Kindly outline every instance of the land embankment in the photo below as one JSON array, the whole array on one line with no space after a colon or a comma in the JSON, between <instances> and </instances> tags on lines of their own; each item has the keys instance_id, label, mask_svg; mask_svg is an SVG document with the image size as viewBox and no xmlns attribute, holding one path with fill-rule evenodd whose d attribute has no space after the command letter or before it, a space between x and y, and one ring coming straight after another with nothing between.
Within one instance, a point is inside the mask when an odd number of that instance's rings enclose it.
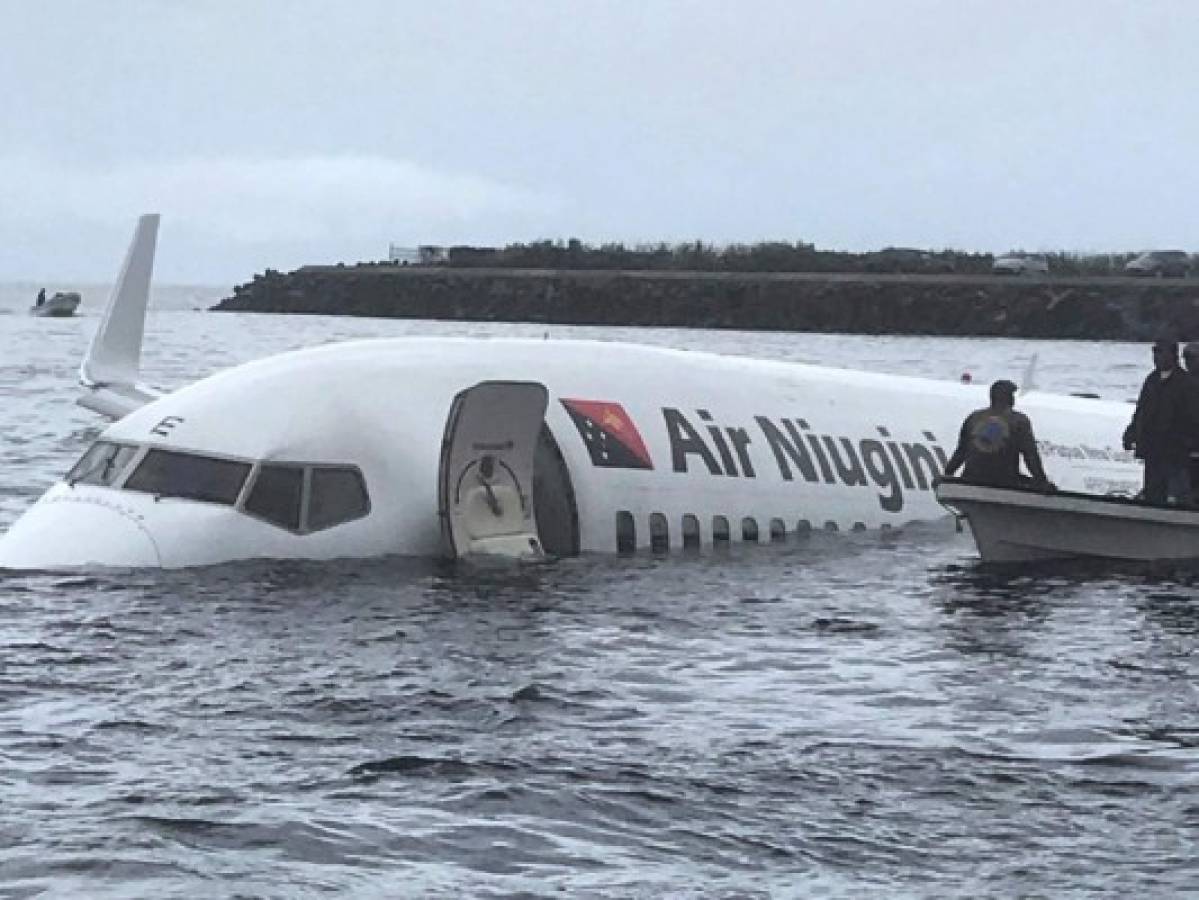
<instances>
[{"instance_id":1,"label":"land embankment","mask_svg":"<svg viewBox=\"0 0 1199 900\"><path fill-rule=\"evenodd\" d=\"M367 265L302 268L290 273L268 272L239 287L213 309L225 311L620 326L666 326L753 330L1119 340L1142 341L1164 336L1199 340L1199 279L1071 278L970 275L903 275L563 270L459 269L442 267Z\"/></svg>"}]
</instances>

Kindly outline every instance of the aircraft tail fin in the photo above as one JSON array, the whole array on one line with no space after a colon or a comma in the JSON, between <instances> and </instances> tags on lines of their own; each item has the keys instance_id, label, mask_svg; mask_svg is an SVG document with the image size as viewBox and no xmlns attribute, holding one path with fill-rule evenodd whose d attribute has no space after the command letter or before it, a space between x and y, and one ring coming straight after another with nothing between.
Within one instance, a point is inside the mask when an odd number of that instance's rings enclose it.
<instances>
[{"instance_id":1,"label":"aircraft tail fin","mask_svg":"<svg viewBox=\"0 0 1199 900\"><path fill-rule=\"evenodd\" d=\"M138 384L141 350L159 220L159 214L147 214L140 217L119 276L114 286L102 319L80 369L80 383L86 389L77 401L80 405L109 417L119 418L156 398L160 394Z\"/></svg>"},{"instance_id":2,"label":"aircraft tail fin","mask_svg":"<svg viewBox=\"0 0 1199 900\"><path fill-rule=\"evenodd\" d=\"M1019 393L1026 394L1036 389L1035 380L1035 373L1038 360L1038 354L1034 353L1031 357L1026 367L1020 384Z\"/></svg>"}]
</instances>

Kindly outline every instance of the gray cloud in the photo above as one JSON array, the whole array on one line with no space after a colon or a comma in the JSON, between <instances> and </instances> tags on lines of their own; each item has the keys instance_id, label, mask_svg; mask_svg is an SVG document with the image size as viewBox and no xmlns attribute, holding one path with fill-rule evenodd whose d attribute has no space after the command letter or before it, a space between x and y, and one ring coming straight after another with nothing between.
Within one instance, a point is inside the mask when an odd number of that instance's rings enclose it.
<instances>
[{"instance_id":1,"label":"gray cloud","mask_svg":"<svg viewBox=\"0 0 1199 900\"><path fill-rule=\"evenodd\" d=\"M1131 4L1109 0L987 3L962 0L821 3L624 0L587 5L548 2L328 3L300 0L252 2L45 1L8 7L0 66L0 153L0 278L56 274L100 278L111 271L135 214L153 208L165 213L160 269L166 277L239 281L264 268L383 255L388 241L489 243L575 235L588 240L811 240L822 246L864 248L892 243L989 249L1130 249L1157 245L1199 249L1199 220L1190 204L1199 184L1191 154L1199 139L1192 92L1199 79L1199 20L1186 0Z\"/></svg>"},{"instance_id":2,"label":"gray cloud","mask_svg":"<svg viewBox=\"0 0 1199 900\"><path fill-rule=\"evenodd\" d=\"M548 197L473 176L442 173L405 161L349 155L340 157L253 159L229 157L123 164L101 168L84 167L28 158L0 158L0 204L16 217L37 221L78 219L100 225L121 227L143 210L158 210L191 231L240 243L286 243L344 239L376 239L381 235L414 238L419 234L448 234L467 223L486 217L545 213L555 205Z\"/></svg>"}]
</instances>

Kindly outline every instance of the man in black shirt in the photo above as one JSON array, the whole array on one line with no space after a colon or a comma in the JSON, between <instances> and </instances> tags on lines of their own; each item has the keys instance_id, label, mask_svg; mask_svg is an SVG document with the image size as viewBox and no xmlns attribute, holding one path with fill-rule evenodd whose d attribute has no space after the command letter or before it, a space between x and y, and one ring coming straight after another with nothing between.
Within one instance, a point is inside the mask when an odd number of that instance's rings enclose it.
<instances>
[{"instance_id":1,"label":"man in black shirt","mask_svg":"<svg viewBox=\"0 0 1199 900\"><path fill-rule=\"evenodd\" d=\"M1193 341L1185 345L1182 350L1183 365L1188 374L1194 377L1199 377L1199 342Z\"/></svg>"},{"instance_id":2,"label":"man in black shirt","mask_svg":"<svg viewBox=\"0 0 1199 900\"><path fill-rule=\"evenodd\" d=\"M1194 390L1199 393L1199 342L1192 342L1185 344L1182 350L1183 367L1188 375L1195 383ZM1188 468L1192 498L1192 505L1196 499L1196 492L1199 488L1199 435L1193 435L1190 443ZM1195 425L1199 426L1197 421Z\"/></svg>"},{"instance_id":3,"label":"man in black shirt","mask_svg":"<svg viewBox=\"0 0 1199 900\"><path fill-rule=\"evenodd\" d=\"M1015 486L1037 487L1048 490L1054 489L1046 475L1037 449L1030 420L1023 414L1014 410L1016 386L1012 381L999 380L990 387L990 406L970 413L962 425L956 450L945 466L945 476L952 476L964 463L963 480L979 484L1004 487ZM1018 466L1022 457L1032 477L1020 474Z\"/></svg>"},{"instance_id":4,"label":"man in black shirt","mask_svg":"<svg viewBox=\"0 0 1199 900\"><path fill-rule=\"evenodd\" d=\"M1144 381L1132 419L1123 436L1125 450L1135 450L1135 455L1144 461L1143 499L1154 504L1191 504L1191 482L1188 464L1190 450L1199 429L1199 384L1179 366L1177 343L1163 340L1153 344L1154 369Z\"/></svg>"}]
</instances>

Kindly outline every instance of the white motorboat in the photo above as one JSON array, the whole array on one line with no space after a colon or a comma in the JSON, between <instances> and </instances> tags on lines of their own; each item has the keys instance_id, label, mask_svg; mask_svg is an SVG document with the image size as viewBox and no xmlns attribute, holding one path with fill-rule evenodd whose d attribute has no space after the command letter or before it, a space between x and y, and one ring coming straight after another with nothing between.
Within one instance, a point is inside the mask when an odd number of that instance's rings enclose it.
<instances>
[{"instance_id":1,"label":"white motorboat","mask_svg":"<svg viewBox=\"0 0 1199 900\"><path fill-rule=\"evenodd\" d=\"M33 315L41 317L69 317L74 315L81 302L81 295L76 292L56 292L53 296L32 306L29 311Z\"/></svg>"},{"instance_id":2,"label":"white motorboat","mask_svg":"<svg viewBox=\"0 0 1199 900\"><path fill-rule=\"evenodd\" d=\"M1082 558L1147 561L1199 559L1199 509L1159 506L1122 496L1089 494L1066 491L1046 492L1028 488L984 486L946 478L936 487L935 496L941 504L968 522L983 562L1010 562Z\"/></svg>"}]
</instances>

